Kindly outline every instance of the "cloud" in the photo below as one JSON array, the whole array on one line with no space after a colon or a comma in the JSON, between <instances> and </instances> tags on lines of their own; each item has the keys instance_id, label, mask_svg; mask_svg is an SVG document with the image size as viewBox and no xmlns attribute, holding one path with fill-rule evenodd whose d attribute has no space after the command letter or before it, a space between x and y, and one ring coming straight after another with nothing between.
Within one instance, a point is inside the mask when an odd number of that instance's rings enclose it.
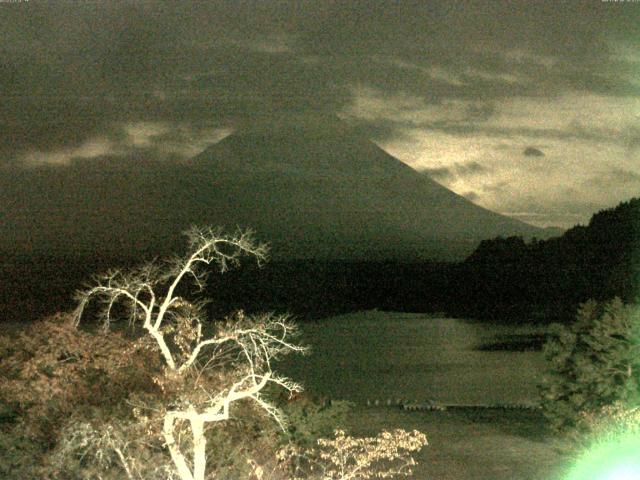
<instances>
[{"instance_id":1,"label":"cloud","mask_svg":"<svg viewBox=\"0 0 640 480\"><path fill-rule=\"evenodd\" d=\"M626 145L630 151L636 151L640 149L640 127L636 126L628 128L624 135ZM639 118L640 121L640 115Z\"/></svg>"},{"instance_id":2,"label":"cloud","mask_svg":"<svg viewBox=\"0 0 640 480\"><path fill-rule=\"evenodd\" d=\"M90 160L99 165L98 159L107 157L111 159L117 158L126 159L143 157L158 160L174 160L191 158L213 144L218 142L231 133L231 129L212 126L195 128L187 124L173 124L169 122L143 122L124 123L120 130L115 130L108 136L92 136L79 145L51 149L44 151L36 149L29 150L18 157L20 164L30 167L46 165L69 166L74 162Z\"/></svg>"},{"instance_id":3,"label":"cloud","mask_svg":"<svg viewBox=\"0 0 640 480\"><path fill-rule=\"evenodd\" d=\"M490 169L484 166L476 161L472 161L464 163L459 163L455 164L456 173L460 176L463 177L473 176L483 174L490 172Z\"/></svg>"},{"instance_id":4,"label":"cloud","mask_svg":"<svg viewBox=\"0 0 640 480\"><path fill-rule=\"evenodd\" d=\"M26 165L33 166L48 164L61 166L62 165L68 165L76 158L92 159L101 157L111 152L113 148L113 143L109 140L105 138L94 138L86 141L78 146L65 148L44 152L36 150L30 151L21 156L21 162Z\"/></svg>"},{"instance_id":5,"label":"cloud","mask_svg":"<svg viewBox=\"0 0 640 480\"><path fill-rule=\"evenodd\" d=\"M550 204L541 199L527 196L511 203L509 207L499 210L499 213L513 217L533 225L543 227L557 226L563 228L569 228L578 224L587 224L592 215L598 211L616 205L608 201L592 201L582 198L579 191L569 187L564 198L558 198ZM573 198L569 195L569 191L575 194Z\"/></svg>"},{"instance_id":6,"label":"cloud","mask_svg":"<svg viewBox=\"0 0 640 480\"><path fill-rule=\"evenodd\" d=\"M234 123L238 116L269 116L271 112L317 110L335 113L349 107L355 87L375 89L394 97L416 98L422 106L457 105L459 115L432 122L432 128L477 130L494 112L495 105L514 98L544 98L577 90L609 95L637 95L640 90L633 65L636 49L630 5L571 4L553 5L530 3L514 8L509 2L403 3L355 0L350 2L287 2L173 2L144 0L136 3L106 2L25 3L0 6L5 19L0 26L4 68L0 91L7 92L0 107L3 129L10 133L0 139L0 154L7 157L31 151L54 151L79 147L97 137L117 135L125 124L148 122L189 123L196 129L208 121L223 127ZM369 120L372 130L388 131L384 115Z\"/></svg>"},{"instance_id":7,"label":"cloud","mask_svg":"<svg viewBox=\"0 0 640 480\"><path fill-rule=\"evenodd\" d=\"M542 140L578 140L591 143L595 146L603 144L621 144L631 149L637 142L638 134L637 124L640 107L640 96L625 98L591 94L584 92L569 92L552 99L537 97L516 97L504 99L500 102L468 100L452 98L433 103L416 96L405 94L394 95L370 88L360 87L355 89L352 104L342 111L346 118L355 119L372 124L386 123L389 129L399 132L410 129L419 129L446 133L456 137L471 137L490 136L503 139L528 138L538 143Z\"/></svg>"},{"instance_id":8,"label":"cloud","mask_svg":"<svg viewBox=\"0 0 640 480\"><path fill-rule=\"evenodd\" d=\"M589 215L593 206L606 206L637 194L640 158L638 116L640 109L640 45L637 34L637 7L631 3L573 2L563 3L527 2L515 8L511 1L401 2L354 0L347 2L212 2L145 0L137 2L76 2L0 4L3 70L0 80L0 157L5 162L73 164L84 161L97 167L120 159L128 165L145 165L141 158L184 159L194 155L230 132L232 128L253 122L274 123L282 112L298 115L337 114L355 129L408 164L489 209L527 214L541 223L564 217L567 223ZM546 162L522 162L522 155L535 156L543 152ZM583 206L570 211L566 197Z\"/></svg>"},{"instance_id":9,"label":"cloud","mask_svg":"<svg viewBox=\"0 0 640 480\"><path fill-rule=\"evenodd\" d=\"M7 92L0 107L2 126L9 134L0 137L0 155L10 157L36 151L52 152L77 148L99 136L117 136L126 125L144 123L189 124L196 128L212 121L223 127L246 115L267 116L271 111L315 109L335 110L349 94L346 90L342 93L330 80L331 71L324 64L312 65L291 54L289 34L257 29L257 17L253 22L239 21L246 8L197 4L180 4L142 1L131 4L85 4L27 5L11 9L0 7L8 17L0 27L4 40L1 48L7 73L0 78L0 91ZM253 32L245 31L251 22L256 28Z\"/></svg>"},{"instance_id":10,"label":"cloud","mask_svg":"<svg viewBox=\"0 0 640 480\"><path fill-rule=\"evenodd\" d=\"M426 174L433 179L437 181L446 181L450 180L454 178L454 174L450 168L444 167L440 167L436 168L426 168L421 171Z\"/></svg>"},{"instance_id":11,"label":"cloud","mask_svg":"<svg viewBox=\"0 0 640 480\"><path fill-rule=\"evenodd\" d=\"M479 196L476 192L470 191L468 192L466 192L462 193L462 196L466 198L468 200L472 202L476 202L480 197Z\"/></svg>"},{"instance_id":12,"label":"cloud","mask_svg":"<svg viewBox=\"0 0 640 480\"><path fill-rule=\"evenodd\" d=\"M546 155L540 150L534 147L528 147L523 151L523 155L525 156L542 157Z\"/></svg>"},{"instance_id":13,"label":"cloud","mask_svg":"<svg viewBox=\"0 0 640 480\"><path fill-rule=\"evenodd\" d=\"M619 141L586 140L577 135L532 135L526 130L503 134L479 131L470 136L436 130L426 130L421 127L404 128L404 136L390 139L380 145L416 169L432 174L436 180L460 195L470 191L475 193L474 203L498 212L542 212L556 215L535 219L531 222L542 226L555 225L569 227L578 222L586 222L594 212L593 208L604 208L636 196L640 185L632 180L640 171L640 151L632 152ZM522 162L523 151L533 145L545 153L545 162ZM470 166L468 175L458 175L465 172L464 166ZM589 183L596 179L600 180L598 184ZM476 163L485 170L478 170Z\"/></svg>"},{"instance_id":14,"label":"cloud","mask_svg":"<svg viewBox=\"0 0 640 480\"><path fill-rule=\"evenodd\" d=\"M476 161L472 161L468 162L457 162L449 167L428 168L421 170L435 180L449 182L455 179L462 179L488 173L490 169L482 165Z\"/></svg>"},{"instance_id":15,"label":"cloud","mask_svg":"<svg viewBox=\"0 0 640 480\"><path fill-rule=\"evenodd\" d=\"M599 209L593 210L589 208L584 212L576 213L557 211L533 211L529 212L525 211L510 211L506 210L499 213L515 218L529 224L537 226L542 228L551 227L569 228L578 224L586 224L585 217L589 217Z\"/></svg>"},{"instance_id":16,"label":"cloud","mask_svg":"<svg viewBox=\"0 0 640 480\"><path fill-rule=\"evenodd\" d=\"M605 169L603 169L596 175L591 176L583 182L585 186L592 188L603 189L609 188L613 185L622 186L631 186L640 187L640 170L634 170L616 167Z\"/></svg>"}]
</instances>

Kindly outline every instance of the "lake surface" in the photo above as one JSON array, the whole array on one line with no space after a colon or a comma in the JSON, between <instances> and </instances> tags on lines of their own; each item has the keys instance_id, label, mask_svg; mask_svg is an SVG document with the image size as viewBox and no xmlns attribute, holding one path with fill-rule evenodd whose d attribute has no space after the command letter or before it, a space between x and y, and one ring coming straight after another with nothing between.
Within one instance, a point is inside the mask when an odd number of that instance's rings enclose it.
<instances>
[{"instance_id":1,"label":"lake surface","mask_svg":"<svg viewBox=\"0 0 640 480\"><path fill-rule=\"evenodd\" d=\"M506 335L529 334L541 331L540 327L495 325L450 318L431 318L427 315L389 312L369 311L334 317L317 322L301 324L302 341L311 347L311 353L307 357L296 356L288 358L277 367L279 371L302 383L310 393L363 403L369 399L422 401L430 399L445 403L481 404L508 403L537 403L537 386L546 367L541 351L477 351L479 345L498 341Z\"/></svg>"}]
</instances>

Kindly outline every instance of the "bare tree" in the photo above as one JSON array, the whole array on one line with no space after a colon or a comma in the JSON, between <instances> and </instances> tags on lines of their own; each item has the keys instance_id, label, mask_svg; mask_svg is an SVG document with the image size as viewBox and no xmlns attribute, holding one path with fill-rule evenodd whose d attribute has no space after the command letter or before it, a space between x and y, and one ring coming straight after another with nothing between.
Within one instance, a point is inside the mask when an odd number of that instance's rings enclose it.
<instances>
[{"instance_id":1,"label":"bare tree","mask_svg":"<svg viewBox=\"0 0 640 480\"><path fill-rule=\"evenodd\" d=\"M268 315L250 317L240 313L223 323L218 323L212 333L205 333L209 326L205 322L204 304L188 301L177 293L187 282L201 290L205 284L208 266L215 263L222 272L237 264L242 255L254 256L260 263L266 259L266 246L255 242L250 232L241 232L231 237L217 230L193 227L186 232L189 243L189 253L163 264L152 262L130 271L114 270L95 278L95 284L77 293L78 307L75 312L76 323L80 321L90 301L97 300L103 305L98 314L107 329L113 319L126 317L131 323L141 325L146 333L147 346L159 350L165 369L155 381L162 389L173 393L171 402L162 412L162 435L176 473L181 480L204 480L207 463L205 431L207 424L224 421L230 418L230 407L241 400L251 400L282 427L285 421L279 410L262 392L269 385L276 385L290 392L302 391L301 386L287 378L277 375L272 368L272 362L291 352L304 352L305 348L294 343L296 329L286 316ZM191 442L181 442L177 433L186 422L191 433ZM190 453L184 452L184 445L188 446Z\"/></svg>"}]
</instances>

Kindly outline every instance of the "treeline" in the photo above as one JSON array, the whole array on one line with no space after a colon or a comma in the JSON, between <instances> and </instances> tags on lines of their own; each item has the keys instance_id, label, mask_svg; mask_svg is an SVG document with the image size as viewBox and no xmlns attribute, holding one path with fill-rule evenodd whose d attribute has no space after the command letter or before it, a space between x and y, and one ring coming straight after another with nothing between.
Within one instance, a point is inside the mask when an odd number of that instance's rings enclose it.
<instances>
[{"instance_id":1,"label":"treeline","mask_svg":"<svg viewBox=\"0 0 640 480\"><path fill-rule=\"evenodd\" d=\"M456 265L443 263L361 262L306 260L286 262L269 262L260 267L248 259L237 268L222 274L211 272L204 296L212 300L209 307L213 316L219 318L239 309L252 313L268 311L293 314L300 320L321 318L347 312L373 308L397 311L445 311L447 306L446 293L454 286ZM0 267L0 321L27 321L74 308L73 293L95 274L114 268L129 268L154 257L150 253L134 257L90 256L7 256ZM191 292L180 292L186 296Z\"/></svg>"},{"instance_id":2,"label":"treeline","mask_svg":"<svg viewBox=\"0 0 640 480\"><path fill-rule=\"evenodd\" d=\"M483 241L472 255L461 263L357 262L309 260L268 263L260 268L250 261L244 262L240 268L221 275L212 273L205 296L212 298L211 313L219 317L235 310L289 312L301 319L316 318L363 309L440 313L456 316L516 322L531 321L572 321L579 304L589 299L607 300L617 296L627 302L635 301L640 289L640 197L594 215L588 226L576 226L557 238L526 242L520 237L498 238ZM150 252L135 255L115 257L80 255L60 257L6 256L0 266L0 320L30 320L73 307L73 292L94 274L115 267L129 267L154 257Z\"/></svg>"},{"instance_id":3,"label":"treeline","mask_svg":"<svg viewBox=\"0 0 640 480\"><path fill-rule=\"evenodd\" d=\"M211 279L209 297L217 299L213 306L218 316L226 310L240 308L253 312L268 310L291 313L302 319L315 319L346 312L373 309L412 312L445 312L449 303L448 293L456 286L456 264L443 263L361 262L297 261L293 262L271 262L260 268L250 264Z\"/></svg>"},{"instance_id":4,"label":"treeline","mask_svg":"<svg viewBox=\"0 0 640 480\"><path fill-rule=\"evenodd\" d=\"M217 299L223 308L267 309L292 312L303 317L321 317L346 311L377 308L384 310L436 313L520 323L529 321L554 322L572 322L578 305L590 299L605 301L617 297L632 303L640 292L640 197L595 214L587 226L576 226L559 237L525 242L521 237L497 238L483 241L465 261L458 263L337 262L307 261L271 263L260 269L250 264L216 279L210 296Z\"/></svg>"},{"instance_id":5,"label":"treeline","mask_svg":"<svg viewBox=\"0 0 640 480\"><path fill-rule=\"evenodd\" d=\"M519 237L499 238L483 241L472 255L459 265L457 302L451 304L452 313L485 317L520 319L538 318L544 320L567 320L573 318L578 305L588 299L607 300L617 296L627 303L635 301L640 290L640 197L595 214L587 226L577 226L565 232L562 236L542 241L525 242Z\"/></svg>"}]
</instances>

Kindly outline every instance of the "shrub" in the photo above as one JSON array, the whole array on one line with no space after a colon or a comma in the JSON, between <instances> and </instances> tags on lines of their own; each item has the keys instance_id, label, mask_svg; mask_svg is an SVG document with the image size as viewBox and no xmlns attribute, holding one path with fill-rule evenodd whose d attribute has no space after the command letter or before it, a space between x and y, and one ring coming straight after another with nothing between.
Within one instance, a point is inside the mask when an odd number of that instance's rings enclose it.
<instances>
[{"instance_id":1,"label":"shrub","mask_svg":"<svg viewBox=\"0 0 640 480\"><path fill-rule=\"evenodd\" d=\"M97 409L93 415L82 414L70 418L61 431L56 447L49 454L47 460L47 478L59 480L74 479L99 480L119 480L123 478L173 480L181 479L169 460L162 436L162 419L160 415L127 416L125 412L117 416L104 416ZM236 405L232 418L225 423L224 428L211 428L204 432L207 440L206 451L208 466L205 479L222 478L226 480L242 480L250 478L252 470L250 461L275 471L279 468L274 453L282 435L264 415L250 403ZM188 423L175 429L181 449L187 451L193 448Z\"/></svg>"},{"instance_id":2,"label":"shrub","mask_svg":"<svg viewBox=\"0 0 640 480\"><path fill-rule=\"evenodd\" d=\"M281 408L288 420L287 429L287 440L299 446L308 447L315 445L318 439L332 436L336 429L346 430L347 418L353 407L353 402L341 400L332 400L313 397L304 393L289 399L283 399Z\"/></svg>"},{"instance_id":3,"label":"shrub","mask_svg":"<svg viewBox=\"0 0 640 480\"><path fill-rule=\"evenodd\" d=\"M114 270L94 278L94 283L78 293L78 308L71 314L60 314L32 325L14 339L0 338L0 399L4 418L0 435L0 474L17 478L110 480L123 479L193 480L263 478L267 471L271 480L286 479L287 472L298 471L297 452L324 468L326 478L366 478L406 474L414 462L410 455L427 441L420 432L384 432L372 439L355 439L338 430L335 440L317 439L317 447L304 448L346 412L348 404L330 406L306 403L288 409L295 422L289 426L273 395L276 390L298 394L302 386L276 373L271 366L288 354L307 350L296 343L296 327L287 317L269 314L249 316L240 311L220 322L206 322L203 302L190 301L185 283L202 290L208 265L215 263L223 272L245 254L264 260L266 252L264 245L256 245L247 233L227 237L213 230L192 228L188 233L190 252L163 263L153 262L128 271ZM96 315L103 323L103 329L81 330L78 323L99 303ZM276 425L288 434L290 457L275 456L281 441ZM114 332L119 319L125 319L128 326ZM336 476L345 470L354 475Z\"/></svg>"},{"instance_id":4,"label":"shrub","mask_svg":"<svg viewBox=\"0 0 640 480\"><path fill-rule=\"evenodd\" d=\"M303 347L295 344L296 326L285 316L270 315L246 316L242 312L214 325L207 325L204 302L191 301L179 294L190 286L201 291L206 281L208 265L217 265L222 272L239 263L240 256L249 255L261 262L266 258L266 245L256 244L249 232L240 232L232 237L213 229L193 227L186 232L190 249L186 254L161 263L153 262L128 271L114 270L96 277L93 284L76 295L79 303L74 316L79 323L91 301L103 305L98 315L107 330L113 321L123 317L143 332L143 344L161 356L162 370L152 378L162 394L137 407L145 413L139 417L149 424L148 434L155 439L162 438L169 454L165 468L181 480L203 480L209 477L211 443L207 432L216 424L230 420L234 409L240 404L249 402L284 428L285 418L266 393L268 386L277 387L292 393L301 391L301 386L273 371L272 364L288 353L306 351ZM139 476L130 472L136 463L136 457L121 455L123 468L130 480Z\"/></svg>"},{"instance_id":5,"label":"shrub","mask_svg":"<svg viewBox=\"0 0 640 480\"><path fill-rule=\"evenodd\" d=\"M574 323L566 326L556 324L552 326L550 337L544 347L544 353L550 367L541 387L543 413L557 432L589 428L581 420L584 415L599 411L604 407L620 402L631 407L637 403L640 391L640 315L637 307L623 304L619 298L605 303L589 301L581 305Z\"/></svg>"},{"instance_id":6,"label":"shrub","mask_svg":"<svg viewBox=\"0 0 640 480\"><path fill-rule=\"evenodd\" d=\"M298 458L294 470L292 480L302 480L312 478L320 478L324 480L341 480L381 478L394 478L411 475L413 466L417 465L411 454L420 450L427 444L426 436L418 431L408 432L399 428L391 432L383 431L375 437L358 438L347 435L339 429L334 432L334 439L319 439L315 447L305 449L289 445L278 453L281 458Z\"/></svg>"},{"instance_id":7,"label":"shrub","mask_svg":"<svg viewBox=\"0 0 640 480\"><path fill-rule=\"evenodd\" d=\"M636 435L640 435L640 407L629 407L619 402L604 407L597 411L587 412L583 412L580 416L578 423L581 431L587 432L587 434L577 439L578 443L587 446L596 443L606 443L615 442L617 439L631 434Z\"/></svg>"},{"instance_id":8,"label":"shrub","mask_svg":"<svg viewBox=\"0 0 640 480\"><path fill-rule=\"evenodd\" d=\"M632 479L640 478L640 457L638 453L640 446L640 407L630 407L620 403L604 407L596 412L586 413L581 416L580 423L585 424L585 433L574 438L573 447L569 450L575 457L570 471L565 478L569 480L582 480L587 478L610 479Z\"/></svg>"},{"instance_id":9,"label":"shrub","mask_svg":"<svg viewBox=\"0 0 640 480\"><path fill-rule=\"evenodd\" d=\"M13 476L27 478L45 478L50 474L44 470L49 455L56 447L62 433L71 421L79 421L99 408L101 417L116 418L123 402L135 391L153 391L152 375L154 362L159 366L159 357L151 352L145 351L119 333L107 332L91 333L77 329L72 314L58 314L30 324L14 338L0 337L0 364L0 402L6 412L2 427L2 442L8 446L0 449L0 474L10 470ZM145 363L146 369L134 368Z\"/></svg>"},{"instance_id":10,"label":"shrub","mask_svg":"<svg viewBox=\"0 0 640 480\"><path fill-rule=\"evenodd\" d=\"M241 255L252 255L260 261L266 256L266 246L255 244L248 232L228 237L207 227L188 230L189 248L187 255L162 262L152 262L130 270L113 270L95 277L93 283L77 294L78 307L72 315L61 315L33 325L20 335L15 347L6 341L0 342L0 352L3 356L0 394L8 405L15 408L17 418L9 433L15 437L20 431L36 443L42 453L42 462L52 467L44 477L66 478L114 475L118 478L156 478L159 472L184 480L205 480L225 463L226 445L211 445L216 435L212 425L218 423L233 424L242 404L253 403L253 407L244 411L257 418L260 411L284 427L284 417L266 393L269 385L293 392L302 390L299 385L275 373L270 364L290 352L304 352L303 348L294 343L296 328L286 317L273 315L247 316L241 312L213 325L206 321L202 302L194 302L182 297L189 284L201 290L207 275L206 265L217 264L221 272L238 263ZM96 316L104 322L101 331L91 333L78 329L79 320L89 315L97 304ZM127 337L113 331L112 324L126 319L133 333ZM139 377L143 379L139 386L134 379Z\"/></svg>"}]
</instances>

